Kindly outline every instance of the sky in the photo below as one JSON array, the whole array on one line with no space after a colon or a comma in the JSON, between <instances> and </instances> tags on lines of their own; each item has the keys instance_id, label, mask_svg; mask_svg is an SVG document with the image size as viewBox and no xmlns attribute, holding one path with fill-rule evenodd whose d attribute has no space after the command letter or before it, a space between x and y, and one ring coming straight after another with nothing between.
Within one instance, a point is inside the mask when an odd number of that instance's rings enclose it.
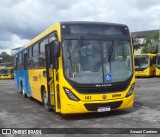
<instances>
[{"instance_id":1,"label":"sky","mask_svg":"<svg viewBox=\"0 0 160 137\"><path fill-rule=\"evenodd\" d=\"M60 21L89 21L108 22L126 24L129 28L131 32L140 31L159 29L160 27L160 0L1 0L0 3L0 52L6 52L11 55L11 49L16 48L22 46L35 37L40 33L50 26Z\"/></svg>"}]
</instances>

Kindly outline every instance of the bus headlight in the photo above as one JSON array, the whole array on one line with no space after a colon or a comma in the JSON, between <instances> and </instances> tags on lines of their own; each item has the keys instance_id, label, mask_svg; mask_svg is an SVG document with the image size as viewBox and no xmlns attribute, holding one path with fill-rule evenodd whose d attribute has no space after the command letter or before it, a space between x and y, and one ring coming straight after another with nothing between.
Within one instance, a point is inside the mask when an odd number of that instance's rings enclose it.
<instances>
[{"instance_id":1,"label":"bus headlight","mask_svg":"<svg viewBox=\"0 0 160 137\"><path fill-rule=\"evenodd\" d=\"M136 83L133 83L130 89L126 95L125 97L127 97L131 96L134 90L135 84Z\"/></svg>"},{"instance_id":2,"label":"bus headlight","mask_svg":"<svg viewBox=\"0 0 160 137\"><path fill-rule=\"evenodd\" d=\"M72 91L66 88L64 88L64 90L66 94L70 100L77 101L77 102L81 100L75 95L75 94L71 92Z\"/></svg>"}]
</instances>

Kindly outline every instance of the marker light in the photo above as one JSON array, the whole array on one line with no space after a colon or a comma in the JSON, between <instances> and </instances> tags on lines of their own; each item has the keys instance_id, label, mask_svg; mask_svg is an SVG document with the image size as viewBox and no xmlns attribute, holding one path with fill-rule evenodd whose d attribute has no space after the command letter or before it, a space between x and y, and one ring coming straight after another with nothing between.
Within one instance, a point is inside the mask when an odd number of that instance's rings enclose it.
<instances>
[{"instance_id":1,"label":"marker light","mask_svg":"<svg viewBox=\"0 0 160 137\"><path fill-rule=\"evenodd\" d=\"M129 91L126 95L125 97L128 97L132 95L134 90L135 84L136 83L133 83Z\"/></svg>"},{"instance_id":2,"label":"marker light","mask_svg":"<svg viewBox=\"0 0 160 137\"><path fill-rule=\"evenodd\" d=\"M80 100L77 96L76 98L76 94L75 96L74 93L72 93L69 89L65 88L64 89L64 90L69 99L75 101L80 101Z\"/></svg>"}]
</instances>

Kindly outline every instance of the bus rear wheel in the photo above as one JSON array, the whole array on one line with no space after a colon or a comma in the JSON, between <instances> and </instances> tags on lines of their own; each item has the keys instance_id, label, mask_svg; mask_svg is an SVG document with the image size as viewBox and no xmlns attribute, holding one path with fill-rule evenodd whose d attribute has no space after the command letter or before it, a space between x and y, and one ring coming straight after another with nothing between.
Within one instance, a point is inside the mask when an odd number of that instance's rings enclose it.
<instances>
[{"instance_id":1,"label":"bus rear wheel","mask_svg":"<svg viewBox=\"0 0 160 137\"><path fill-rule=\"evenodd\" d=\"M42 96L44 108L48 111L51 111L51 109L48 105L48 98L46 90L44 88L43 92L43 96Z\"/></svg>"},{"instance_id":2,"label":"bus rear wheel","mask_svg":"<svg viewBox=\"0 0 160 137\"><path fill-rule=\"evenodd\" d=\"M22 94L24 98L27 98L27 94L26 94L24 89L22 85Z\"/></svg>"}]
</instances>

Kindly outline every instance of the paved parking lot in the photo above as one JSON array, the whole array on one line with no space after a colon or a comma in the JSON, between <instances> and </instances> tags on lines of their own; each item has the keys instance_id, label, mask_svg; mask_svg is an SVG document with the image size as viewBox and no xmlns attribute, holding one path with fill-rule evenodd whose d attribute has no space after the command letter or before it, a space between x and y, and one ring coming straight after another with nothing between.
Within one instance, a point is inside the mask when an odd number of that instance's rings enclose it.
<instances>
[{"instance_id":1,"label":"paved parking lot","mask_svg":"<svg viewBox=\"0 0 160 137\"><path fill-rule=\"evenodd\" d=\"M134 108L126 110L117 111L113 111L105 113L95 113L75 115L69 115L65 116L56 114L53 112L49 112L45 111L41 103L29 98L24 98L20 93L16 92L15 86L13 80L0 80L0 128L7 128L96 128L94 129L103 128L160 128L160 78L140 78L136 80L135 99L135 103ZM58 135L61 136L63 135Z\"/></svg>"}]
</instances>

